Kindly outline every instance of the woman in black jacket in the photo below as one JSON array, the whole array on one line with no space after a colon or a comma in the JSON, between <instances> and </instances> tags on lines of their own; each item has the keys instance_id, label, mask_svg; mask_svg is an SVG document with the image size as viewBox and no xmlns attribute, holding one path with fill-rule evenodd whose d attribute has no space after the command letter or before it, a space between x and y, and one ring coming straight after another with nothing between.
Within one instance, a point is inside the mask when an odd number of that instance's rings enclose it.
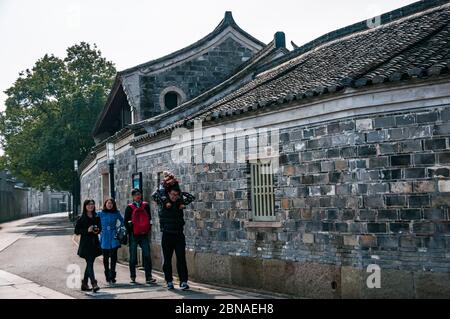
<instances>
[{"instance_id":1,"label":"woman in black jacket","mask_svg":"<svg viewBox=\"0 0 450 319\"><path fill-rule=\"evenodd\" d=\"M101 255L102 253L100 245L99 236L98 236L101 231L101 222L95 211L95 204L94 200L85 200L83 206L83 211L81 216L77 221L75 228L75 235L81 235L78 251L78 255L86 260L86 267L81 287L81 291L89 291L91 290L88 285L88 279L90 279L92 285L92 289L95 293L100 289L95 278L94 267L95 258Z\"/></svg>"}]
</instances>

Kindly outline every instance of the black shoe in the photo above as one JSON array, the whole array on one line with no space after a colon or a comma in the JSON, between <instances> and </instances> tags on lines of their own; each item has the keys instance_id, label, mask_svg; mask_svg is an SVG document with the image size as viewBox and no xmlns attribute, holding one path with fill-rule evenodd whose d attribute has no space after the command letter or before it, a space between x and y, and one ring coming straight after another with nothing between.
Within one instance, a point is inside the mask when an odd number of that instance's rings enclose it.
<instances>
[{"instance_id":1,"label":"black shoe","mask_svg":"<svg viewBox=\"0 0 450 319\"><path fill-rule=\"evenodd\" d=\"M188 290L190 288L188 284L186 283L188 282L183 282L180 284L180 288L183 290Z\"/></svg>"},{"instance_id":2,"label":"black shoe","mask_svg":"<svg viewBox=\"0 0 450 319\"><path fill-rule=\"evenodd\" d=\"M136 284L136 278L132 277L130 279L130 283L135 284Z\"/></svg>"},{"instance_id":3,"label":"black shoe","mask_svg":"<svg viewBox=\"0 0 450 319\"><path fill-rule=\"evenodd\" d=\"M100 290L100 288L97 284L97 281L95 281L92 283L93 291L94 292L96 292Z\"/></svg>"},{"instance_id":4,"label":"black shoe","mask_svg":"<svg viewBox=\"0 0 450 319\"><path fill-rule=\"evenodd\" d=\"M92 288L89 287L88 282L87 280L83 280L81 286L81 290L84 291L92 291Z\"/></svg>"},{"instance_id":5,"label":"black shoe","mask_svg":"<svg viewBox=\"0 0 450 319\"><path fill-rule=\"evenodd\" d=\"M110 277L110 279L111 283L115 284L116 282L116 272L113 272L112 270Z\"/></svg>"},{"instance_id":6,"label":"black shoe","mask_svg":"<svg viewBox=\"0 0 450 319\"><path fill-rule=\"evenodd\" d=\"M152 284L156 283L156 279L154 278L150 278L146 279L146 281L147 284Z\"/></svg>"},{"instance_id":7,"label":"black shoe","mask_svg":"<svg viewBox=\"0 0 450 319\"><path fill-rule=\"evenodd\" d=\"M108 283L112 282L111 281L111 277L109 272L107 271L105 271L105 281Z\"/></svg>"}]
</instances>

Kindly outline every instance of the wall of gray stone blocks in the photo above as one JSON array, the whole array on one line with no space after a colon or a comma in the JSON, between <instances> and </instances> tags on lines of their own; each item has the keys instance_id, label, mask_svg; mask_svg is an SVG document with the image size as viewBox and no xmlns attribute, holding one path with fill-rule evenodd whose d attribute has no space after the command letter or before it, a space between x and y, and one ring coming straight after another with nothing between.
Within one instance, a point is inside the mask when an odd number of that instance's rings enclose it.
<instances>
[{"instance_id":1,"label":"wall of gray stone blocks","mask_svg":"<svg viewBox=\"0 0 450 319\"><path fill-rule=\"evenodd\" d=\"M115 155L114 171L115 177L115 186L117 207L123 214L127 205L131 201L132 179L132 174L136 172L136 160L133 147L128 149ZM109 174L109 167L105 157L87 174L83 175L81 178L81 205L85 199L93 199L96 203L97 210L103 206L102 181L101 174ZM110 197L109 192L106 197Z\"/></svg>"},{"instance_id":2,"label":"wall of gray stone blocks","mask_svg":"<svg viewBox=\"0 0 450 319\"><path fill-rule=\"evenodd\" d=\"M102 167L106 170L106 160L98 165L92 170L87 174L81 176L80 181L80 206L81 206L80 210L82 210L82 206L84 201L88 199L94 199L97 208L101 207L102 203L102 188L101 181Z\"/></svg>"},{"instance_id":3,"label":"wall of gray stone blocks","mask_svg":"<svg viewBox=\"0 0 450 319\"><path fill-rule=\"evenodd\" d=\"M16 183L3 180L0 183L0 222L3 222L45 214L63 211L67 211L67 204L69 201L69 193L65 192L53 192L47 189L42 191L28 187L15 187ZM54 205L52 205L52 198L54 201ZM62 203L66 203L63 205L59 205Z\"/></svg>"},{"instance_id":4,"label":"wall of gray stone blocks","mask_svg":"<svg viewBox=\"0 0 450 319\"><path fill-rule=\"evenodd\" d=\"M250 217L248 193L248 173L246 164L171 165L170 153L159 154L139 159L138 170L144 172L145 193L149 193L155 186L156 172L171 169L182 181L185 189L194 193L198 199L186 212L186 233L189 246L197 251L302 261L311 261L364 267L374 262L372 256L376 254L378 264L388 268L411 270L426 269L445 272L450 270L450 221L449 217L450 193L450 152L449 147L450 121L450 107L425 111L380 115L325 123L309 127L298 127L281 131L281 170L275 178L277 217L284 223L280 229L246 229L243 224Z\"/></svg>"},{"instance_id":5,"label":"wall of gray stone blocks","mask_svg":"<svg viewBox=\"0 0 450 319\"><path fill-rule=\"evenodd\" d=\"M319 254L323 260L346 265L356 265L364 267L374 262L372 256L377 255L376 263L385 268L450 272L449 254L450 250L449 187L449 159L450 107L423 111L380 115L293 129L283 132L280 136L284 151L280 159L283 170L284 191L281 201L281 209L289 215L288 221L295 222L293 236L300 231L307 238L298 241L298 245L305 245L313 249L319 248ZM288 247L295 255L295 240Z\"/></svg>"},{"instance_id":6,"label":"wall of gray stone blocks","mask_svg":"<svg viewBox=\"0 0 450 319\"><path fill-rule=\"evenodd\" d=\"M382 269L423 275L450 273L450 106L438 108L382 114L326 122L315 125L283 129L280 133L280 169L275 178L275 202L277 218L283 225L278 228L246 228L245 224L251 216L248 184L249 172L246 164L191 164L175 165L171 160L170 151L137 158L137 170L143 173L144 197L148 200L157 183L157 174L165 170L172 170L181 181L184 190L193 193L198 199L185 210L187 250L215 255L319 264L363 270L370 264L378 264ZM131 179L136 160L131 150L120 154L116 179ZM128 184L119 182L117 191L120 207L125 207L129 189ZM159 244L160 236L156 206L152 204L154 226L152 236L154 244ZM94 172L84 178L94 181L97 177Z\"/></svg>"}]
</instances>

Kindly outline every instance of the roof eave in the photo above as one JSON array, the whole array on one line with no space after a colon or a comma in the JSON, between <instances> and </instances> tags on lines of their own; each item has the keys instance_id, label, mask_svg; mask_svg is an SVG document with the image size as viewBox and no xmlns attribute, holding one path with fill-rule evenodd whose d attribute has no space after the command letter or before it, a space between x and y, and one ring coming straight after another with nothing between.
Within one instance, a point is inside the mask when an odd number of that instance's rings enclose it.
<instances>
[{"instance_id":1,"label":"roof eave","mask_svg":"<svg viewBox=\"0 0 450 319\"><path fill-rule=\"evenodd\" d=\"M335 94L345 94L345 88L362 89L377 85L389 85L396 84L411 80L420 81L427 81L450 77L448 66L438 68L433 66L425 70L421 70L415 74L405 71L397 72L392 76L388 78L378 78L374 80L368 79L363 77L356 80L347 81L343 81L341 85L325 87L318 87L307 92L293 95L289 93L284 97L273 100L261 101L257 102L252 106L246 107L241 110L234 110L230 112L226 112L220 111L210 114L203 119L203 123L213 123L219 121L231 120L236 117L257 114L266 110L274 109L278 110L283 107L291 105L294 102L304 102L308 103L314 99L320 99ZM161 129L135 137L130 143L136 146L148 142L156 138L162 134L167 133L178 127L191 127L195 118L188 119L182 124L174 124L167 128Z\"/></svg>"},{"instance_id":2,"label":"roof eave","mask_svg":"<svg viewBox=\"0 0 450 319\"><path fill-rule=\"evenodd\" d=\"M97 135L101 125L106 115L107 114L111 104L121 84L120 75L118 74L117 73L114 81L113 86L109 94L106 102L101 112L98 116L96 120L95 124L91 132L93 136Z\"/></svg>"}]
</instances>

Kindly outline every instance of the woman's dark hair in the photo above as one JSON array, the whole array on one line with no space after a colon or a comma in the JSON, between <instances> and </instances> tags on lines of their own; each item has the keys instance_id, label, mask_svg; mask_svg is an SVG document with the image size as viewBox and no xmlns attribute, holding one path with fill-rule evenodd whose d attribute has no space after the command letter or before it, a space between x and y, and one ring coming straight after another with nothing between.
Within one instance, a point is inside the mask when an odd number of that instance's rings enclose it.
<instances>
[{"instance_id":1,"label":"woman's dark hair","mask_svg":"<svg viewBox=\"0 0 450 319\"><path fill-rule=\"evenodd\" d=\"M113 206L114 207L110 210L113 211L117 211L117 205L114 199L112 198L107 198L104 203L103 206L103 210L105 211L109 211L106 207L107 202L110 201L112 202Z\"/></svg>"},{"instance_id":2,"label":"woman's dark hair","mask_svg":"<svg viewBox=\"0 0 450 319\"><path fill-rule=\"evenodd\" d=\"M87 213L87 209L86 207L87 205L92 203L95 207L95 201L92 199L86 199L83 204L82 214L86 214ZM95 209L94 207L94 211L95 213Z\"/></svg>"}]
</instances>

